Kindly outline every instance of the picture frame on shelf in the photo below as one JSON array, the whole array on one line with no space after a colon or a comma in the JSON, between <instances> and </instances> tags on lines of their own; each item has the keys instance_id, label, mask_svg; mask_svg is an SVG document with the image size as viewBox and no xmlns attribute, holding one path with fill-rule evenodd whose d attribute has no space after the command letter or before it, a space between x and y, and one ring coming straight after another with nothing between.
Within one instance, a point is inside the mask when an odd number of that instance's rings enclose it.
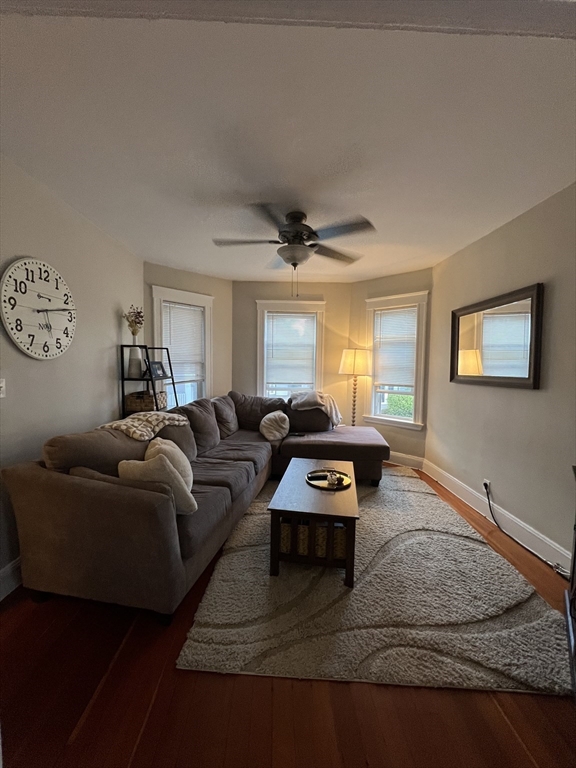
<instances>
[{"instance_id":1,"label":"picture frame on shelf","mask_svg":"<svg viewBox=\"0 0 576 768\"><path fill-rule=\"evenodd\" d=\"M167 374L162 362L160 361L150 361L150 377L154 379L162 378L166 378Z\"/></svg>"}]
</instances>

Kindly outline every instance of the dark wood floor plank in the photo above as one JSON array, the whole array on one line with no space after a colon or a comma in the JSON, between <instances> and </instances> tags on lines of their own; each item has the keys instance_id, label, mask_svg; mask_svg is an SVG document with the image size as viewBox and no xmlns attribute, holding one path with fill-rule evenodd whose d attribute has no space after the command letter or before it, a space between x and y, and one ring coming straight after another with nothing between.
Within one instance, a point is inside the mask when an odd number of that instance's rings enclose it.
<instances>
[{"instance_id":1,"label":"dark wood floor plank","mask_svg":"<svg viewBox=\"0 0 576 768\"><path fill-rule=\"evenodd\" d=\"M235 675L232 685L232 696L226 734L226 746L224 764L225 768L250 768L251 719L253 710L252 701L255 677L244 675Z\"/></svg>"},{"instance_id":2,"label":"dark wood floor plank","mask_svg":"<svg viewBox=\"0 0 576 768\"><path fill-rule=\"evenodd\" d=\"M273 697L272 678L268 677L256 677L254 681L252 699L252 713L250 727L250 748L249 753L250 765L254 768L272 768L272 743L273 729L272 706Z\"/></svg>"},{"instance_id":3,"label":"dark wood floor plank","mask_svg":"<svg viewBox=\"0 0 576 768\"><path fill-rule=\"evenodd\" d=\"M195 687L195 693L186 720L182 725L183 734L178 753L175 768L222 768L226 751L226 730L225 725L229 719L234 681L234 676L205 672L200 672Z\"/></svg>"},{"instance_id":4,"label":"dark wood floor plank","mask_svg":"<svg viewBox=\"0 0 576 768\"><path fill-rule=\"evenodd\" d=\"M152 768L175 768L181 741L184 736L184 725L196 693L196 685L199 675L193 672L187 673L181 672L176 679L174 690L167 713L164 729L159 733L152 764Z\"/></svg>"},{"instance_id":5,"label":"dark wood floor plank","mask_svg":"<svg viewBox=\"0 0 576 768\"><path fill-rule=\"evenodd\" d=\"M542 767L555 765L560 766L568 766L574 763L574 757L576 749L576 705L569 699L558 699L544 696L524 698L513 694L497 693L492 696L494 701L537 765Z\"/></svg>"},{"instance_id":6,"label":"dark wood floor plank","mask_svg":"<svg viewBox=\"0 0 576 768\"><path fill-rule=\"evenodd\" d=\"M412 749L414 737L415 724L406 719L404 711L398 706L400 697L403 696L403 689L397 686L371 685L370 692L377 718L377 723L383 743L384 764L393 768L422 768L414 760Z\"/></svg>"},{"instance_id":7,"label":"dark wood floor plank","mask_svg":"<svg viewBox=\"0 0 576 768\"><path fill-rule=\"evenodd\" d=\"M296 758L293 689L293 681L289 679L274 678L272 684L272 713L273 717L272 728L272 768L296 768Z\"/></svg>"},{"instance_id":8,"label":"dark wood floor plank","mask_svg":"<svg viewBox=\"0 0 576 768\"><path fill-rule=\"evenodd\" d=\"M378 715L375 708L370 684L362 683L351 683L350 690L361 732L367 762L370 768L389 768L392 764L386 758L386 752L383 735L378 722Z\"/></svg>"},{"instance_id":9,"label":"dark wood floor plank","mask_svg":"<svg viewBox=\"0 0 576 768\"><path fill-rule=\"evenodd\" d=\"M330 687L335 684L327 681L310 681L312 690L312 698L313 708L311 716L316 727L314 734L314 761L316 768L345 768L338 746L338 742L330 693Z\"/></svg>"},{"instance_id":10,"label":"dark wood floor plank","mask_svg":"<svg viewBox=\"0 0 576 768\"><path fill-rule=\"evenodd\" d=\"M313 682L306 680L294 680L292 688L294 733L296 758L297 766L307 765L311 768L316 768L316 761L315 738L316 726L314 719ZM325 766L330 765L327 759Z\"/></svg>"},{"instance_id":11,"label":"dark wood floor plank","mask_svg":"<svg viewBox=\"0 0 576 768\"><path fill-rule=\"evenodd\" d=\"M365 756L361 732L349 685L348 683L332 683L330 687L330 694L332 705L339 753L346 768L367 768L368 764Z\"/></svg>"},{"instance_id":12,"label":"dark wood floor plank","mask_svg":"<svg viewBox=\"0 0 576 768\"><path fill-rule=\"evenodd\" d=\"M80 609L66 631L57 637L57 642L51 642L44 664L36 666L19 691L19 695L11 698L8 708L2 714L4 751L13 766L26 766L33 756L47 765L53 764L82 714L125 633L128 620L127 614L109 613L105 605L86 601L80 604ZM11 740L14 735L18 741L18 748L13 753Z\"/></svg>"}]
</instances>

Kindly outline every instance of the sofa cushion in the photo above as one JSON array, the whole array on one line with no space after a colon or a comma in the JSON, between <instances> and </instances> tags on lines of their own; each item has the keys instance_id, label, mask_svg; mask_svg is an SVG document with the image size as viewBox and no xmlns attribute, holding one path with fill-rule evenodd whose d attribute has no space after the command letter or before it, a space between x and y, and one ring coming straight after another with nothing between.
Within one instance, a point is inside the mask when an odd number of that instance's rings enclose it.
<instances>
[{"instance_id":1,"label":"sofa cushion","mask_svg":"<svg viewBox=\"0 0 576 768\"><path fill-rule=\"evenodd\" d=\"M193 432L197 447L197 454L200 455L214 447L220 442L220 433L216 417L213 403L207 398L203 398L180 407L173 411L186 416L190 423L191 428Z\"/></svg>"},{"instance_id":2,"label":"sofa cushion","mask_svg":"<svg viewBox=\"0 0 576 768\"><path fill-rule=\"evenodd\" d=\"M229 511L232 503L229 488L221 487L194 485L192 491L198 505L197 511L192 515L178 515L176 520L181 554L183 559L187 559L197 554L214 534L216 529L224 525L229 515Z\"/></svg>"},{"instance_id":3,"label":"sofa cushion","mask_svg":"<svg viewBox=\"0 0 576 768\"><path fill-rule=\"evenodd\" d=\"M165 440L169 440L175 443L185 455L190 462L196 458L197 454L197 445L190 425L189 423L183 426L179 426L169 425L160 430L156 436ZM178 409L174 409L169 412L178 412Z\"/></svg>"},{"instance_id":4,"label":"sofa cushion","mask_svg":"<svg viewBox=\"0 0 576 768\"><path fill-rule=\"evenodd\" d=\"M249 461L253 463L257 475L268 463L272 454L272 450L269 443L239 443L235 442L231 444L226 440L204 455L203 458L211 458L229 461Z\"/></svg>"},{"instance_id":5,"label":"sofa cushion","mask_svg":"<svg viewBox=\"0 0 576 768\"><path fill-rule=\"evenodd\" d=\"M296 410L291 407L288 401L285 411L290 423L290 432L322 432L332 430L333 426L329 416L319 408L314 408L307 410Z\"/></svg>"},{"instance_id":6,"label":"sofa cushion","mask_svg":"<svg viewBox=\"0 0 576 768\"><path fill-rule=\"evenodd\" d=\"M65 435L54 437L47 441L43 447L43 457L47 468L55 471L68 472L72 467L83 466L107 475L118 476L118 463L123 460L143 460L149 441L138 441L118 430L106 429L97 429L88 432Z\"/></svg>"},{"instance_id":7,"label":"sofa cushion","mask_svg":"<svg viewBox=\"0 0 576 768\"><path fill-rule=\"evenodd\" d=\"M389 459L390 449L388 444L376 429L369 427L353 427L339 426L328 432L309 433L301 436L289 436L285 438L280 447L280 455L289 458L310 458L342 460L346 461L375 460L383 461Z\"/></svg>"},{"instance_id":8,"label":"sofa cushion","mask_svg":"<svg viewBox=\"0 0 576 768\"><path fill-rule=\"evenodd\" d=\"M258 431L261 419L269 413L279 410L284 410L286 406L285 401L281 398L267 398L263 397L246 395L231 390L228 394L234 403L240 428Z\"/></svg>"},{"instance_id":9,"label":"sofa cushion","mask_svg":"<svg viewBox=\"0 0 576 768\"><path fill-rule=\"evenodd\" d=\"M172 490L178 514L193 514L197 509L196 502L179 473L165 456L161 454L145 461L121 461L118 467L119 477L133 480L158 482L168 484Z\"/></svg>"},{"instance_id":10,"label":"sofa cushion","mask_svg":"<svg viewBox=\"0 0 576 768\"><path fill-rule=\"evenodd\" d=\"M157 437L150 441L145 456L146 462L158 455L164 455L178 472L184 481L188 490L191 490L193 482L193 474L190 462L184 453L174 442Z\"/></svg>"},{"instance_id":11,"label":"sofa cushion","mask_svg":"<svg viewBox=\"0 0 576 768\"><path fill-rule=\"evenodd\" d=\"M239 425L234 402L229 396L221 396L212 398L217 422L219 427L220 435L222 439L226 438L238 431Z\"/></svg>"},{"instance_id":12,"label":"sofa cushion","mask_svg":"<svg viewBox=\"0 0 576 768\"><path fill-rule=\"evenodd\" d=\"M133 480L104 474L85 467L71 467L69 474L73 476L91 480L96 480L107 483L127 487L131 487L156 493L160 493L169 497L175 508L174 496L171 488L168 484L158 482Z\"/></svg>"},{"instance_id":13,"label":"sofa cushion","mask_svg":"<svg viewBox=\"0 0 576 768\"><path fill-rule=\"evenodd\" d=\"M273 411L262 418L259 427L260 432L270 442L282 440L290 432L290 425L288 417L283 411Z\"/></svg>"},{"instance_id":14,"label":"sofa cushion","mask_svg":"<svg viewBox=\"0 0 576 768\"><path fill-rule=\"evenodd\" d=\"M192 464L195 485L228 487L233 501L242 493L255 477L255 470L252 461L227 461L219 459L202 457L196 459Z\"/></svg>"}]
</instances>

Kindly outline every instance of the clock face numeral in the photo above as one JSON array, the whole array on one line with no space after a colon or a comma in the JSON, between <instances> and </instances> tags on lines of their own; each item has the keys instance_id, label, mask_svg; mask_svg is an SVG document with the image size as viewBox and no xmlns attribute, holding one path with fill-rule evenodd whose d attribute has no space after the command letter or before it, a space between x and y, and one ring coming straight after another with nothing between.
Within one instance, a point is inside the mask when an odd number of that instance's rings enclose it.
<instances>
[{"instance_id":1,"label":"clock face numeral","mask_svg":"<svg viewBox=\"0 0 576 768\"><path fill-rule=\"evenodd\" d=\"M63 278L54 268L42 261L26 257L15 262L7 268L0 282L0 311L3 323L10 337L19 349L31 357L41 360L48 360L58 357L66 351L72 342L76 327L76 310L71 292Z\"/></svg>"},{"instance_id":2,"label":"clock face numeral","mask_svg":"<svg viewBox=\"0 0 576 768\"><path fill-rule=\"evenodd\" d=\"M27 287L26 283L22 280L18 281L15 277L13 281L14 285L14 293L19 293L25 295L27 292Z\"/></svg>"}]
</instances>

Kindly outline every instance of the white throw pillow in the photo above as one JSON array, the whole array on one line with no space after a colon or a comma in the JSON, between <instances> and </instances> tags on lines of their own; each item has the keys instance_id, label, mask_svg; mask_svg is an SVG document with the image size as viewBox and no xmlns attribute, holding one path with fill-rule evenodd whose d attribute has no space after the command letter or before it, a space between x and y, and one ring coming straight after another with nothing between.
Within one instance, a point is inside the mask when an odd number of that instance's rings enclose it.
<instances>
[{"instance_id":1,"label":"white throw pillow","mask_svg":"<svg viewBox=\"0 0 576 768\"><path fill-rule=\"evenodd\" d=\"M290 432L290 424L288 416L280 410L269 413L263 417L260 423L259 428L260 433L270 442L282 439Z\"/></svg>"},{"instance_id":2,"label":"white throw pillow","mask_svg":"<svg viewBox=\"0 0 576 768\"><path fill-rule=\"evenodd\" d=\"M145 462L159 455L164 455L178 472L184 481L189 491L191 490L193 483L193 473L190 462L182 450L173 441L157 437L150 442L145 454Z\"/></svg>"},{"instance_id":3,"label":"white throw pillow","mask_svg":"<svg viewBox=\"0 0 576 768\"><path fill-rule=\"evenodd\" d=\"M119 477L131 480L149 481L166 483L172 489L178 514L192 514L198 509L197 504L181 476L166 457L160 454L155 457L145 461L129 460L121 461L118 466Z\"/></svg>"}]
</instances>

